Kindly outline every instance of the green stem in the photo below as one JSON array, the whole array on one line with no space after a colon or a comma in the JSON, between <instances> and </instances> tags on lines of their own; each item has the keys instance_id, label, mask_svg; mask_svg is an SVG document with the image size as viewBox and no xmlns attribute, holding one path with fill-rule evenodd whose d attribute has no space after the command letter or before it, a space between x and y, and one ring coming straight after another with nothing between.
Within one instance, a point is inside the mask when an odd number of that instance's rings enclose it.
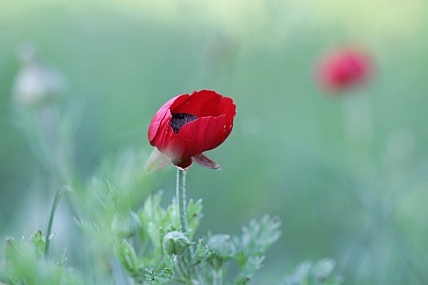
<instances>
[{"instance_id":1,"label":"green stem","mask_svg":"<svg viewBox=\"0 0 428 285\"><path fill-rule=\"evenodd\" d=\"M186 200L185 176L187 172L177 169L176 192L178 207L179 216L181 228L183 233L187 235L189 230L188 226ZM184 284L190 284L191 277L194 273L194 269L191 264L191 260L194 254L193 246L190 246L188 251L177 259L177 269L180 273L181 277L187 282ZM197 273L197 279L201 280L200 272Z\"/></svg>"},{"instance_id":2,"label":"green stem","mask_svg":"<svg viewBox=\"0 0 428 285\"><path fill-rule=\"evenodd\" d=\"M60 198L65 189L63 188L65 187L61 187L59 188L58 188L54 195L52 205L50 214L47 227L45 249L44 254L46 258L49 252L50 240L51 231L53 222L54 214Z\"/></svg>"},{"instance_id":3,"label":"green stem","mask_svg":"<svg viewBox=\"0 0 428 285\"><path fill-rule=\"evenodd\" d=\"M186 205L186 201L185 176L186 172L182 170L177 169L177 170L176 193L179 211L180 224L182 229L182 232L187 233L188 231L187 212Z\"/></svg>"},{"instance_id":4,"label":"green stem","mask_svg":"<svg viewBox=\"0 0 428 285\"><path fill-rule=\"evenodd\" d=\"M220 269L214 270L213 271L213 285L223 285L223 271L221 267Z\"/></svg>"}]
</instances>

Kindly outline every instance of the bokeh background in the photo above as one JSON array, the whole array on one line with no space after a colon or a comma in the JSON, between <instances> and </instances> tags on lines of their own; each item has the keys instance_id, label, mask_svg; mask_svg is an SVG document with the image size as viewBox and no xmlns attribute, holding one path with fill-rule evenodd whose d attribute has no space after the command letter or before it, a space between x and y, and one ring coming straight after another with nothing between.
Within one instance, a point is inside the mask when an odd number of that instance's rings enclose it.
<instances>
[{"instance_id":1,"label":"bokeh background","mask_svg":"<svg viewBox=\"0 0 428 285\"><path fill-rule=\"evenodd\" d=\"M217 172L193 165L188 176L188 198L204 199L204 216L200 229L201 236L210 229L213 233L239 233L242 225L266 213L279 216L282 221L282 237L268 253L265 265L252 284L270 284L304 260L328 257L336 259L338 272L344 276L347 284L427 284L428 192L428 53L428 2L415 0L360 1L347 0L273 1L223 1L3 1L1 10L0 101L1 152L0 163L0 237L28 235L45 226L53 191L44 177L46 170L16 120L13 99L13 82L22 65L17 55L17 45L30 41L37 47L42 59L60 71L66 81L61 104L75 104L80 122L73 137L74 169L83 180L90 180L102 162L129 148L136 149L146 157L152 152L146 137L147 128L155 111L172 96L202 89L211 89L233 98L238 108L233 132L223 145L207 154L222 166L223 171ZM314 67L325 52L341 46L354 46L367 50L374 62L374 73L368 85L334 94L318 87ZM171 166L156 175L156 182L141 191L165 190L165 206L174 195L175 171ZM69 213L56 218L54 229L59 235L71 236L77 230ZM60 240L51 246L74 251L73 244L62 244Z\"/></svg>"}]
</instances>

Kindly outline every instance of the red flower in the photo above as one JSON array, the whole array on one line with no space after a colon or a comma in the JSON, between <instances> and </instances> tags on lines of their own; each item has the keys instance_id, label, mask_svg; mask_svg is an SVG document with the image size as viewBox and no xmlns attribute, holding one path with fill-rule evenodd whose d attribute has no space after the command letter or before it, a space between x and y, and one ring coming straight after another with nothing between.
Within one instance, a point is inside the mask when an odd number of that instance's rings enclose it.
<instances>
[{"instance_id":1,"label":"red flower","mask_svg":"<svg viewBox=\"0 0 428 285\"><path fill-rule=\"evenodd\" d=\"M181 169L186 169L190 167L193 160L206 167L218 169L219 167L216 163L205 156L203 152L217 147L228 137L232 130L234 117L236 113L236 107L231 98L225 97L211 90L203 90L199 91L194 91L191 95L185 94L172 98L159 109L154 116L150 124L148 131L148 138L151 145L156 147L161 152L166 155L175 166Z\"/></svg>"},{"instance_id":2,"label":"red flower","mask_svg":"<svg viewBox=\"0 0 428 285\"><path fill-rule=\"evenodd\" d=\"M351 49L346 49L336 50L325 55L318 66L318 77L321 85L325 88L332 91L341 91L365 83L371 74L371 60L369 56L363 52L355 49Z\"/></svg>"}]
</instances>

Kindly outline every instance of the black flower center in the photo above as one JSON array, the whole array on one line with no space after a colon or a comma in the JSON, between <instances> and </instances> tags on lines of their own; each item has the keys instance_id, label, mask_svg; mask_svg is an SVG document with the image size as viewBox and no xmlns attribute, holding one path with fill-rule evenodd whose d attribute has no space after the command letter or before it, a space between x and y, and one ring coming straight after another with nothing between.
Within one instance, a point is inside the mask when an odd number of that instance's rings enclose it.
<instances>
[{"instance_id":1,"label":"black flower center","mask_svg":"<svg viewBox=\"0 0 428 285\"><path fill-rule=\"evenodd\" d=\"M195 115L186 113L178 113L176 114L172 114L172 118L170 122L170 126L171 126L174 132L174 133L178 133L178 131L187 123L196 120L197 118Z\"/></svg>"}]
</instances>

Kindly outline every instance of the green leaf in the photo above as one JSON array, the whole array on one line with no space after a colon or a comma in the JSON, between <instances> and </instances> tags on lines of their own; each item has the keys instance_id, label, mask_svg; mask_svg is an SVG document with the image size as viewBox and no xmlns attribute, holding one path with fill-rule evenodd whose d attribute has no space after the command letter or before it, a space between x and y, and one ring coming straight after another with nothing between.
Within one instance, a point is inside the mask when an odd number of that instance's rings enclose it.
<instances>
[{"instance_id":1,"label":"green leaf","mask_svg":"<svg viewBox=\"0 0 428 285\"><path fill-rule=\"evenodd\" d=\"M115 249L115 255L117 259L124 268L125 270L130 276L135 277L139 277L140 275L140 270L143 266L142 261L138 258L136 253L132 246L125 240L120 244L120 246L119 247Z\"/></svg>"},{"instance_id":2,"label":"green leaf","mask_svg":"<svg viewBox=\"0 0 428 285\"><path fill-rule=\"evenodd\" d=\"M249 225L242 228L242 236L233 236L233 243L236 249L235 258L239 266L240 270L238 277L234 278L233 285L242 285L247 283L261 266L264 259L264 255L267 250L280 236L280 232L279 228L281 224L278 217L271 218L266 214L260 221L252 220L250 221Z\"/></svg>"},{"instance_id":3,"label":"green leaf","mask_svg":"<svg viewBox=\"0 0 428 285\"><path fill-rule=\"evenodd\" d=\"M31 241L35 249L37 256L40 257L43 255L45 248L45 240L40 230L38 230L35 235L31 236ZM45 237L48 238L50 237Z\"/></svg>"},{"instance_id":4,"label":"green leaf","mask_svg":"<svg viewBox=\"0 0 428 285\"><path fill-rule=\"evenodd\" d=\"M292 274L286 275L283 279L283 285L294 285L298 284L313 285L340 285L344 281L343 277L338 275L334 273L335 262L330 259L323 259L317 262L305 261L300 264Z\"/></svg>"},{"instance_id":5,"label":"green leaf","mask_svg":"<svg viewBox=\"0 0 428 285\"><path fill-rule=\"evenodd\" d=\"M189 238L192 238L198 227L200 223L200 221L203 216L202 212L201 214L202 208L202 199L200 199L196 202L194 202L191 198L187 206L187 215L189 231Z\"/></svg>"}]
</instances>

